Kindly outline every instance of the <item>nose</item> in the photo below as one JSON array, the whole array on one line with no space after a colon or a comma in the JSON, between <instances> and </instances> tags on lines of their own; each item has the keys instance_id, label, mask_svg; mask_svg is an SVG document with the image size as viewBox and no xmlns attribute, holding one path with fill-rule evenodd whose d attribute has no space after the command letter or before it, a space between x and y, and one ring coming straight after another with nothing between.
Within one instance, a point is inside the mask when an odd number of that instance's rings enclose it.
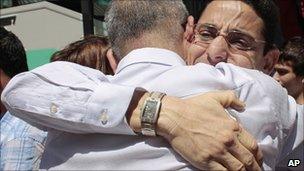
<instances>
[{"instance_id":1,"label":"nose","mask_svg":"<svg viewBox=\"0 0 304 171\"><path fill-rule=\"evenodd\" d=\"M281 84L279 77L280 79L280 77L278 73L279 72L275 72L273 76L274 79Z\"/></svg>"},{"instance_id":2,"label":"nose","mask_svg":"<svg viewBox=\"0 0 304 171\"><path fill-rule=\"evenodd\" d=\"M222 36L218 36L211 42L206 51L208 61L211 65L215 65L220 62L227 62L228 56L228 48L229 48L227 43L224 37Z\"/></svg>"}]
</instances>

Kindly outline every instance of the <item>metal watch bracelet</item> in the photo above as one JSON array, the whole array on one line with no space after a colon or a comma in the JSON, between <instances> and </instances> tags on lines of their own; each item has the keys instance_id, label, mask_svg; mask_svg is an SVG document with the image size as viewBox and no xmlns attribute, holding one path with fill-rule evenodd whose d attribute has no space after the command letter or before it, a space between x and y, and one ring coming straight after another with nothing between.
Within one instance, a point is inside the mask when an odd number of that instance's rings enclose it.
<instances>
[{"instance_id":1,"label":"metal watch bracelet","mask_svg":"<svg viewBox=\"0 0 304 171\"><path fill-rule=\"evenodd\" d=\"M156 136L155 128L159 114L161 106L161 102L162 98L166 95L165 93L153 92L152 92L146 100L145 98L145 101L141 109L140 120L141 118L141 132L143 135L150 136Z\"/></svg>"}]
</instances>

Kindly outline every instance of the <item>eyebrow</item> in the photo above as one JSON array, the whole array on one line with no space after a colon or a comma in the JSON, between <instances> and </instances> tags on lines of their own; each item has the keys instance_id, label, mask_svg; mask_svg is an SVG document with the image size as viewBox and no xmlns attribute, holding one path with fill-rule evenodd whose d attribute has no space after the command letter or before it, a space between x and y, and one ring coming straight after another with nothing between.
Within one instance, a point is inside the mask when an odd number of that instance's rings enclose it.
<instances>
[{"instance_id":1,"label":"eyebrow","mask_svg":"<svg viewBox=\"0 0 304 171\"><path fill-rule=\"evenodd\" d=\"M235 31L241 33L250 37L254 39L254 41L259 42L264 42L265 44L266 40L262 40L257 38L254 36L249 32L245 30L241 29L232 29L228 28L228 32L233 31Z\"/></svg>"},{"instance_id":2,"label":"eyebrow","mask_svg":"<svg viewBox=\"0 0 304 171\"><path fill-rule=\"evenodd\" d=\"M197 28L208 27L213 27L217 29L218 29L218 26L214 24L208 23L197 23L196 26Z\"/></svg>"},{"instance_id":3,"label":"eyebrow","mask_svg":"<svg viewBox=\"0 0 304 171\"><path fill-rule=\"evenodd\" d=\"M283 66L277 66L279 67L275 67L275 69L280 70L289 70Z\"/></svg>"},{"instance_id":4,"label":"eyebrow","mask_svg":"<svg viewBox=\"0 0 304 171\"><path fill-rule=\"evenodd\" d=\"M209 23L197 23L197 28L208 27L213 27L219 30L219 27L217 25ZM234 29L236 28L232 29L231 30L228 26L228 32L232 31L236 31L250 36L255 39L253 35L246 31L242 29Z\"/></svg>"},{"instance_id":5,"label":"eyebrow","mask_svg":"<svg viewBox=\"0 0 304 171\"><path fill-rule=\"evenodd\" d=\"M276 66L273 68L277 71L283 71L286 72L284 71L289 72L289 68L285 68L287 67L283 65L284 66Z\"/></svg>"},{"instance_id":6,"label":"eyebrow","mask_svg":"<svg viewBox=\"0 0 304 171\"><path fill-rule=\"evenodd\" d=\"M229 33L231 31L235 31L243 34L248 35L252 37L253 37L253 36L249 34L249 33L239 29L229 29Z\"/></svg>"},{"instance_id":7,"label":"eyebrow","mask_svg":"<svg viewBox=\"0 0 304 171\"><path fill-rule=\"evenodd\" d=\"M279 60L279 62L277 62L283 66L292 67L293 66L293 62L290 60Z\"/></svg>"}]
</instances>

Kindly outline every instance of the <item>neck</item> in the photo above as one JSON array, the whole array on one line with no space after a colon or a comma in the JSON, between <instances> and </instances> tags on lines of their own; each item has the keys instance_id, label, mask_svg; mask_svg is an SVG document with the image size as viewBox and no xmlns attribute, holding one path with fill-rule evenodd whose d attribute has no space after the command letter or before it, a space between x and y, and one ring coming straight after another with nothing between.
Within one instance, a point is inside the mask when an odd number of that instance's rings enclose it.
<instances>
[{"instance_id":1,"label":"neck","mask_svg":"<svg viewBox=\"0 0 304 171\"><path fill-rule=\"evenodd\" d=\"M184 50L182 45L182 41L180 42L174 42L167 39L163 36L160 34L150 34L146 33L140 37L126 42L127 46L122 50L126 53L124 55L128 54L130 52L135 49L145 48L146 47L159 48L166 49L172 51L176 53L180 56L183 57L184 55Z\"/></svg>"}]
</instances>

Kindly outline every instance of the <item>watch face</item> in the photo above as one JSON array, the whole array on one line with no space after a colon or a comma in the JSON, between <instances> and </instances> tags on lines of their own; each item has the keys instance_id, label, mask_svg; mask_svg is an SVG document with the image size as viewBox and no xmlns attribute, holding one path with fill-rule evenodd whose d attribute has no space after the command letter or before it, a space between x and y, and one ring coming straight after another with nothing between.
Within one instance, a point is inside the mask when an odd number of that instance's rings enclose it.
<instances>
[{"instance_id":1,"label":"watch face","mask_svg":"<svg viewBox=\"0 0 304 171\"><path fill-rule=\"evenodd\" d=\"M145 107L143 111L142 118L143 121L148 122L153 122L155 114L158 108L159 102L154 100L147 100L146 103Z\"/></svg>"},{"instance_id":2,"label":"watch face","mask_svg":"<svg viewBox=\"0 0 304 171\"><path fill-rule=\"evenodd\" d=\"M152 98L150 97L145 100L142 110L141 108L141 131L143 135L154 136L156 136L155 129L155 123L157 122L157 118L159 113L161 103L160 98Z\"/></svg>"}]
</instances>

